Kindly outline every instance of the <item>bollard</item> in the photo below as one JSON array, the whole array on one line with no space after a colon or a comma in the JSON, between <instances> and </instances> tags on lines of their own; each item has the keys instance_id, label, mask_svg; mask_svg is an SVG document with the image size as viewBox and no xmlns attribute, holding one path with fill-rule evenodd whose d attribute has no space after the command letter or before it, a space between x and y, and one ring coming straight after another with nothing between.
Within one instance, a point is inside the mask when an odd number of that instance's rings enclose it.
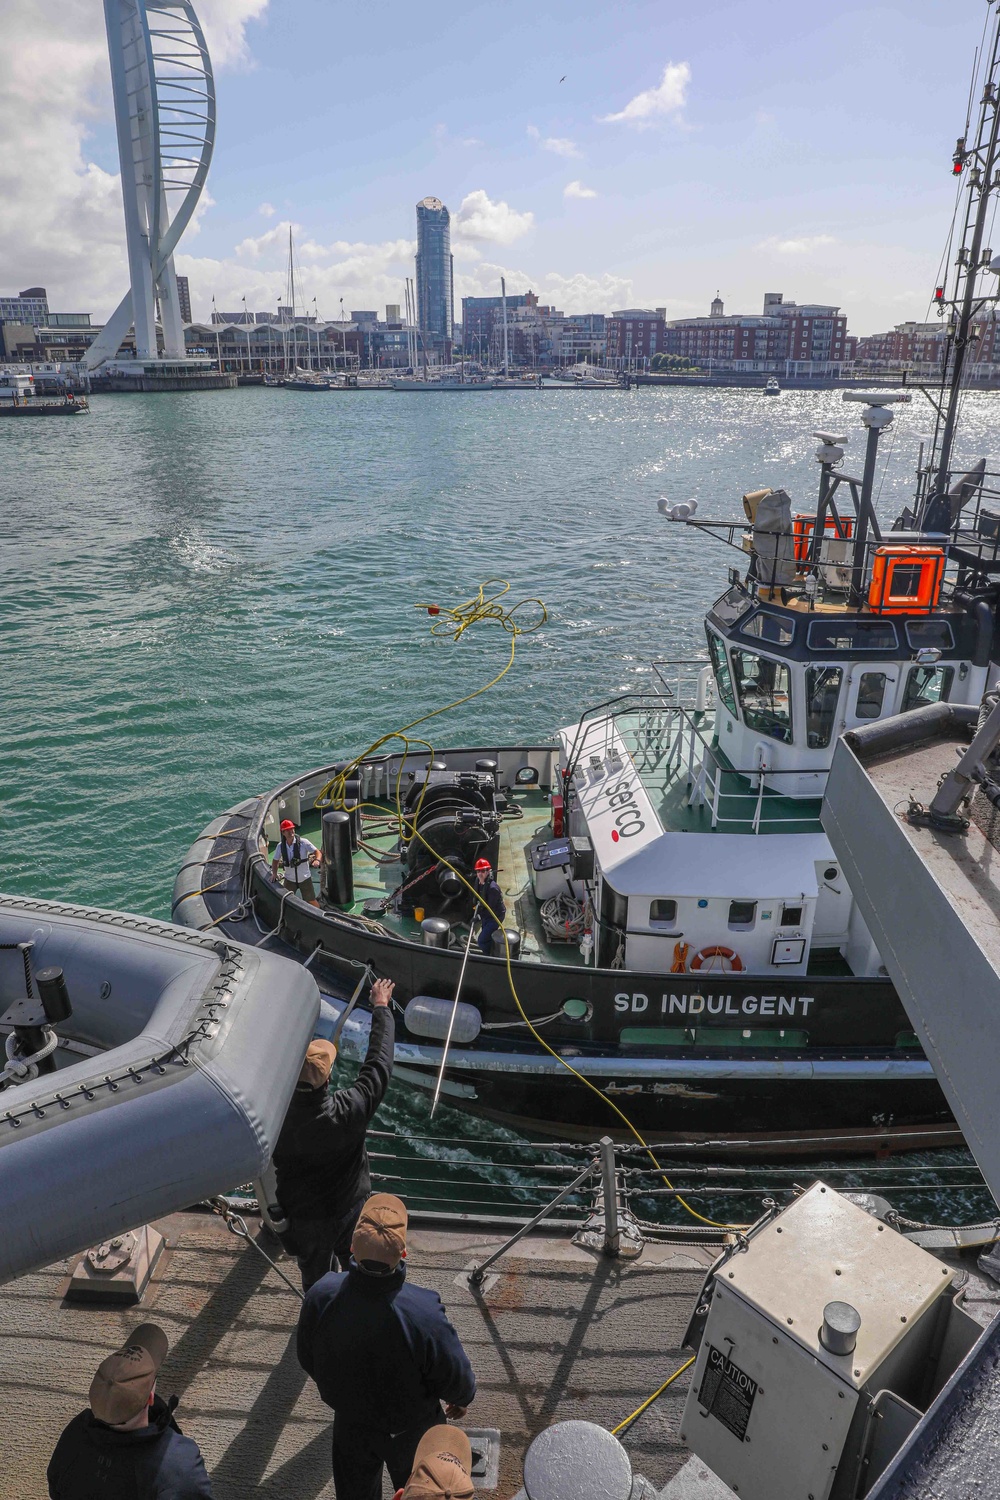
<instances>
[{"instance_id":1,"label":"bollard","mask_svg":"<svg viewBox=\"0 0 1000 1500\"><path fill-rule=\"evenodd\" d=\"M348 812L340 811L325 812L322 821L323 863L322 870L322 893L328 905L349 906L354 901L351 825L351 817Z\"/></svg>"}]
</instances>

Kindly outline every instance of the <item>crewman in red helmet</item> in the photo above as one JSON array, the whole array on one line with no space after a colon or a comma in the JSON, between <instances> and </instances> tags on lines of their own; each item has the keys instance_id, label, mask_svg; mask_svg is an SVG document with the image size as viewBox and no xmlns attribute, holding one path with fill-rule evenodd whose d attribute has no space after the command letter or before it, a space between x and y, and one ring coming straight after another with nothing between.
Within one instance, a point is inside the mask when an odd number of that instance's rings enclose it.
<instances>
[{"instance_id":1,"label":"crewman in red helmet","mask_svg":"<svg viewBox=\"0 0 1000 1500\"><path fill-rule=\"evenodd\" d=\"M481 858L476 861L474 868L477 894L486 905L477 904L477 911L481 919L481 928L478 939L480 950L487 955L492 955L492 936L500 927L506 914L506 909L501 890L493 876L492 867L487 859Z\"/></svg>"},{"instance_id":2,"label":"crewman in red helmet","mask_svg":"<svg viewBox=\"0 0 1000 1500\"><path fill-rule=\"evenodd\" d=\"M280 838L271 862L272 875L276 877L279 864L284 868L284 881L286 890L294 891L313 906L319 907L310 869L320 866L322 857L318 849L312 842L296 833L295 826L291 820L285 818L280 825Z\"/></svg>"}]
</instances>

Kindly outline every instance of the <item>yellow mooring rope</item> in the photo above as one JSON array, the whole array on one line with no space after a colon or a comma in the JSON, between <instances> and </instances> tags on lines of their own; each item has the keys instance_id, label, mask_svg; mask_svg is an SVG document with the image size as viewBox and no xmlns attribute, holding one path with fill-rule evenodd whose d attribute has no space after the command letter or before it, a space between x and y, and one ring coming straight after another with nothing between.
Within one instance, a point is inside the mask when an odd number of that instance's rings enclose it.
<instances>
[{"instance_id":1,"label":"yellow mooring rope","mask_svg":"<svg viewBox=\"0 0 1000 1500\"><path fill-rule=\"evenodd\" d=\"M410 818L404 817L401 790L403 767L411 745L426 749L433 760L435 752L430 742L419 737L409 738L409 732L430 720L478 697L497 684L513 666L519 637L541 630L549 615L541 599L528 598L506 608L498 602L510 592L510 583L492 578L481 585L474 597L457 606L415 605L432 616L431 634L457 640L474 624L485 622L499 625L510 637L509 659L500 672L484 685L449 704L429 712L396 730L380 737L327 781L314 800L315 808L343 810L346 806L346 783L355 778L363 762L391 741L401 741L404 748L395 785L396 814L401 838L406 842L416 837L441 866L451 870L481 908L490 910L472 883L428 843L416 825L428 784L426 780ZM523 1008L515 983L507 933L501 925L504 942L507 980L516 1008L534 1040L567 1071L602 1101L621 1121L648 1156L668 1190L676 1191L646 1140L624 1111L590 1080L577 1070L540 1035ZM702 1215L678 1193L675 1200L697 1221L710 1227L740 1232L749 1226L725 1224ZM524 626L514 619L517 610L536 608L538 617ZM384 814L384 808L374 803L359 804L360 809Z\"/></svg>"}]
</instances>

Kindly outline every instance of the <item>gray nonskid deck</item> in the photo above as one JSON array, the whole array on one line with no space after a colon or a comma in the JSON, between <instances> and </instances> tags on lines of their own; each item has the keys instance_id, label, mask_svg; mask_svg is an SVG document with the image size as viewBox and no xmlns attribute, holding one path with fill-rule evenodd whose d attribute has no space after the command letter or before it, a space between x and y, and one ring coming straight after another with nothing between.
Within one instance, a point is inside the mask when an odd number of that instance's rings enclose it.
<instances>
[{"instance_id":1,"label":"gray nonskid deck","mask_svg":"<svg viewBox=\"0 0 1000 1500\"><path fill-rule=\"evenodd\" d=\"M161 1394L179 1394L178 1422L201 1446L218 1500L330 1500L330 1414L297 1364L293 1338L300 1303L251 1246L246 1246L211 1215L185 1213L160 1224L170 1243L169 1255L140 1308L119 1311L69 1306L61 1301L71 1263L67 1261L9 1284L0 1296L0 1396L5 1414L0 1500L46 1500L45 1466L64 1423L85 1406L90 1380L99 1361L141 1320L161 1322L172 1342L159 1384ZM532 1237L500 1264L500 1278L479 1296L455 1278L501 1242L492 1233L412 1230L408 1275L439 1292L476 1369L479 1391L466 1425L501 1429L500 1484L488 1494L509 1498L520 1486L522 1456L533 1435L555 1421L581 1417L611 1428L636 1408L687 1356L679 1343L714 1251L704 1246L647 1246L638 1262L622 1263L579 1250L563 1239ZM677 1436L688 1377L682 1376L624 1438L635 1468L661 1488L688 1457ZM294 1262L280 1262L294 1276Z\"/></svg>"}]
</instances>

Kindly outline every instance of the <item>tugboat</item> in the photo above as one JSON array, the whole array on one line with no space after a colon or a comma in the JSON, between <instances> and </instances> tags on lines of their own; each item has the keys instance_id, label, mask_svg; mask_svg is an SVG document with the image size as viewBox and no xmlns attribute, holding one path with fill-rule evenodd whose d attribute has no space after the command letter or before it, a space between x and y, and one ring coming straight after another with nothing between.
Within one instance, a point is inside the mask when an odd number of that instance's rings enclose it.
<instances>
[{"instance_id":1,"label":"tugboat","mask_svg":"<svg viewBox=\"0 0 1000 1500\"><path fill-rule=\"evenodd\" d=\"M779 382L775 376L770 376L767 381L764 388L764 394L768 396L773 396L781 394L781 387Z\"/></svg>"},{"instance_id":2,"label":"tugboat","mask_svg":"<svg viewBox=\"0 0 1000 1500\"><path fill-rule=\"evenodd\" d=\"M420 748L391 735L367 752L293 777L209 825L193 847L174 887L177 919L248 942L265 942L308 963L341 1010L369 968L394 979L402 1013L396 1060L410 1083L514 1127L580 1139L627 1121L652 1142L722 1154L864 1151L959 1142L960 1136L819 817L835 742L842 732L941 703L975 708L1000 675L996 627L1000 580L1000 494L985 480L986 460L953 472L954 423L986 265L983 203L995 182L996 128L985 146L957 145L955 170L969 169L969 202L953 337L932 461L919 461L916 500L885 530L872 501L880 441L909 392L845 391L844 402L858 404L866 440L859 474L846 467L847 435L817 431L819 483L816 507L796 512L784 489L748 489L738 521L699 520L694 502L659 504L667 519L727 541L742 560L705 619L707 659L654 663L658 689L588 707L550 743ZM319 906L282 887L269 864L283 821L324 849ZM475 866L484 859L496 875L508 912L488 954L471 946Z\"/></svg>"}]
</instances>

